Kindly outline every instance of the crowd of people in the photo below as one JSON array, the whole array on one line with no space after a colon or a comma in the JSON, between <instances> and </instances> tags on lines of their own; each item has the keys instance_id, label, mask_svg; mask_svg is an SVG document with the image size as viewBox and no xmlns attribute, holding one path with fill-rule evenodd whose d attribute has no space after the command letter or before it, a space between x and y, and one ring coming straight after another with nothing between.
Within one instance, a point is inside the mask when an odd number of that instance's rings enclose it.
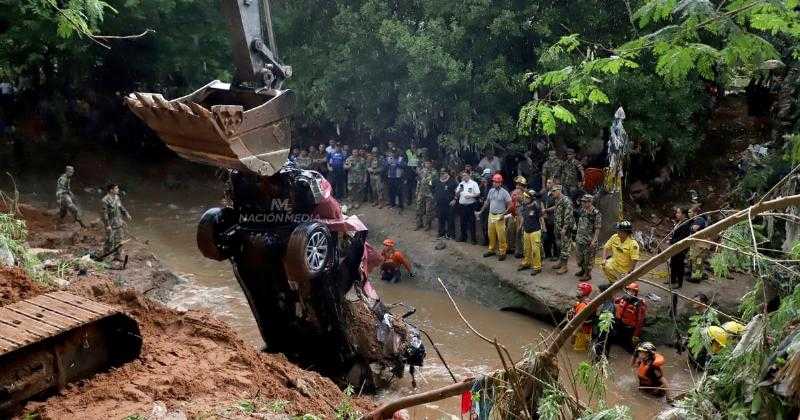
<instances>
[{"instance_id":1,"label":"crowd of people","mask_svg":"<svg viewBox=\"0 0 800 420\"><path fill-rule=\"evenodd\" d=\"M292 151L291 159L299 168L320 171L332 184L334 196L354 209L369 203L380 208L388 206L401 212L410 206L415 208L416 229L432 230L435 222L438 238L486 246L484 255L504 262L510 254L519 260L518 269L536 275L543 270L543 261L549 259L555 263L550 267L559 275L567 273L569 260L574 257L577 267L575 275L581 281L590 281L598 250L602 250L602 273L609 282L615 281L633 269L640 258L639 244L633 237L633 226L625 220L616 224L617 233L602 245L598 241L604 220L592 194L603 182L603 170L585 167L586 158L579 158L573 149L566 149L562 158L556 150L535 147L515 160L499 157L490 150L481 157L470 159L449 155L435 161L425 148L418 148L412 144L405 151L390 141L386 147L352 147L332 140L328 143ZM695 270L702 275L702 268Z\"/></svg>"},{"instance_id":2,"label":"crowd of people","mask_svg":"<svg viewBox=\"0 0 800 420\"><path fill-rule=\"evenodd\" d=\"M427 150L410 145L405 151L390 141L384 149L377 147L351 148L332 140L328 143L293 151L292 159L298 167L322 172L331 182L335 196L354 209L369 203L377 207L415 208L415 230L432 230L435 220L439 238L485 246L484 257L503 261L512 256L519 260L517 268L534 276L542 272L544 260L552 260L554 274L567 274L569 260L574 257L577 281L577 300L567 317L573 317L587 307L594 288L590 281L598 252L600 270L607 281L599 287L601 292L633 270L642 256L631 222L624 220L614 223L615 232L604 244L599 241L604 221L593 194L603 186L603 170L587 167L587 159L578 157L573 149L565 149L563 154L538 144L517 159L501 158L490 151L471 159L453 155L434 160ZM639 284L631 283L625 289L624 294L609 301L587 320L574 338L574 350L592 351L595 356L608 355L611 343L617 344L633 355L632 362L644 391L664 396L667 386L661 369L665 360L652 343L641 340L647 309L647 301L639 295ZM684 279L700 281L705 275L707 248L695 244L690 250L671 257L668 283L673 289L682 287ZM706 227L709 222L696 204L676 207L674 227L668 239L673 244ZM384 241L382 279L394 282L400 281L402 267L412 276L411 264L395 246L394 239ZM599 328L603 311L614 321L611 328ZM711 341L724 336L722 326L708 332Z\"/></svg>"}]
</instances>

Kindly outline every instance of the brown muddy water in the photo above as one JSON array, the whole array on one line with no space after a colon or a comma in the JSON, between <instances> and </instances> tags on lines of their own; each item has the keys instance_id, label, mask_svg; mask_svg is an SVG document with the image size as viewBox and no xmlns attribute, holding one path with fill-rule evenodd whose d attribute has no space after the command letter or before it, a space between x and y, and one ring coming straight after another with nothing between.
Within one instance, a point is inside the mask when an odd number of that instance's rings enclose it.
<instances>
[{"instance_id":1,"label":"brown muddy water","mask_svg":"<svg viewBox=\"0 0 800 420\"><path fill-rule=\"evenodd\" d=\"M171 306L209 310L231 325L247 340L260 347L262 342L246 301L232 273L229 263L212 261L202 257L194 244L196 223L203 211L219 202L222 190L179 191L164 191L136 191L124 199L133 216L132 231L140 240L148 240L153 252L168 266L187 280L177 288L171 302ZM399 284L387 284L375 278L374 283L386 304L401 301L417 308L417 312L410 320L431 334L457 378L489 372L501 366L494 348L481 341L464 326L443 291L430 288L430 279L406 279ZM494 310L480 305L476 296L460 296L456 299L462 311L476 329L491 337L495 337L508 348L514 357L520 357L529 344L538 342L552 331L552 327L524 315ZM611 366L613 370L606 396L607 404L627 405L635 419L648 419L666 407L664 402L640 394L636 389L635 371L630 367L630 356L617 346L612 351ZM426 343L429 355L418 377L419 391L431 389L451 383L448 373L430 345ZM661 352L667 357L666 376L672 389L685 391L693 380L686 364L686 357L677 355L672 349L662 347ZM451 399L412 409L412 419L459 418L459 398ZM378 402L412 393L410 377L407 376L376 396ZM567 378L566 372L585 359L585 355L566 348L559 357L563 378ZM155 201L151 197L162 197Z\"/></svg>"}]
</instances>

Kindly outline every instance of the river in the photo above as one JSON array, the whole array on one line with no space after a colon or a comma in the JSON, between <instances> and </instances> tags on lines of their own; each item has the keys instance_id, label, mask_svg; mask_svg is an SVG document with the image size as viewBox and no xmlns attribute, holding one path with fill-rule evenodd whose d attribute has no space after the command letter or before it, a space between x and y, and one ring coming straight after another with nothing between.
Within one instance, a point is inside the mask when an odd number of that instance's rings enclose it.
<instances>
[{"instance_id":1,"label":"river","mask_svg":"<svg viewBox=\"0 0 800 420\"><path fill-rule=\"evenodd\" d=\"M170 305L177 307L209 310L231 325L248 341L259 347L263 344L248 306L227 262L216 262L202 257L195 245L195 224L205 209L220 201L221 189L193 189L189 192L138 188L124 199L135 219L130 228L138 239L148 241L153 251L165 264L189 281L178 287ZM429 288L430 280L406 279L399 284L387 284L377 279L373 282L386 303L401 301L418 308L411 320L431 335L457 377L484 373L500 367L500 362L494 349L468 330L456 313L444 292ZM477 330L495 338L506 346L514 357L520 357L527 345L540 340L551 332L552 327L524 315L494 310L477 304L475 296L458 296L456 300L461 310ZM606 403L627 405L635 419L648 419L667 405L637 391L635 374L630 365L630 355L614 346L610 363L613 371L606 394ZM428 356L418 378L419 391L435 388L453 382L432 348L428 345ZM667 358L665 372L671 389L684 390L691 386L691 375L686 364L686 357L678 355L671 349L665 347L660 350ZM458 418L459 398L451 399L413 409L413 419ZM413 393L408 375L375 397L380 401ZM566 372L585 359L585 355L566 348L559 357L563 378L567 377Z\"/></svg>"}]
</instances>

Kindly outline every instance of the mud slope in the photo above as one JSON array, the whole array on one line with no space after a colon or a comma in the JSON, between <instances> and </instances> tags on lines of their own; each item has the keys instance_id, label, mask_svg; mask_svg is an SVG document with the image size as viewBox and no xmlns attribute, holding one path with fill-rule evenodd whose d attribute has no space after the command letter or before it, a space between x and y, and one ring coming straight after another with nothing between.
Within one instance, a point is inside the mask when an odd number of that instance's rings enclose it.
<instances>
[{"instance_id":1,"label":"mud slope","mask_svg":"<svg viewBox=\"0 0 800 420\"><path fill-rule=\"evenodd\" d=\"M148 252L145 244L131 243L127 250L135 264L122 271L112 271L95 268L69 270L62 275L69 284L65 290L120 307L139 322L144 344L141 356L137 360L84 381L72 384L57 394L43 401L31 401L19 412L20 416L33 412L50 419L80 418L123 418L130 415L149 415L155 404L163 404L171 411L180 411L190 418L229 418L250 417L237 406L253 403L256 410L275 411L291 415L310 413L330 417L345 396L333 382L317 374L303 370L287 361L283 356L263 353L237 336L230 327L205 312L173 310L144 296L137 288L152 287L161 267L156 257ZM23 211L30 230L30 243L32 247L47 245L53 249L45 253L55 259L66 259L95 247L99 240L97 226L82 232L71 226L57 226L50 222L49 214L34 207L24 206ZM4 305L14 301L31 297L54 288L35 284L18 268L0 269L0 304ZM364 411L372 406L367 400L358 400L356 404ZM133 278L135 287L121 287L127 275Z\"/></svg>"}]
</instances>

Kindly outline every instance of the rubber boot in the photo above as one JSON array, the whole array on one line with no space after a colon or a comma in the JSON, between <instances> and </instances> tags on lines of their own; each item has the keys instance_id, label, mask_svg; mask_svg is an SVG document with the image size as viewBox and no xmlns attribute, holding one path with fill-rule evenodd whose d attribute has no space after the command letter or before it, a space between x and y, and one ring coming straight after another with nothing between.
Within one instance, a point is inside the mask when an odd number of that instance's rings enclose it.
<instances>
[{"instance_id":1,"label":"rubber boot","mask_svg":"<svg viewBox=\"0 0 800 420\"><path fill-rule=\"evenodd\" d=\"M551 267L552 269L557 270L561 269L563 265L561 261L559 261L559 262Z\"/></svg>"},{"instance_id":2,"label":"rubber boot","mask_svg":"<svg viewBox=\"0 0 800 420\"><path fill-rule=\"evenodd\" d=\"M561 275L567 273L568 269L567 268L567 264L566 262L562 262L560 267L556 272L556 274Z\"/></svg>"},{"instance_id":3,"label":"rubber boot","mask_svg":"<svg viewBox=\"0 0 800 420\"><path fill-rule=\"evenodd\" d=\"M584 276L585 272L585 270L581 269L581 270L577 272L574 274L576 277L580 277Z\"/></svg>"}]
</instances>

